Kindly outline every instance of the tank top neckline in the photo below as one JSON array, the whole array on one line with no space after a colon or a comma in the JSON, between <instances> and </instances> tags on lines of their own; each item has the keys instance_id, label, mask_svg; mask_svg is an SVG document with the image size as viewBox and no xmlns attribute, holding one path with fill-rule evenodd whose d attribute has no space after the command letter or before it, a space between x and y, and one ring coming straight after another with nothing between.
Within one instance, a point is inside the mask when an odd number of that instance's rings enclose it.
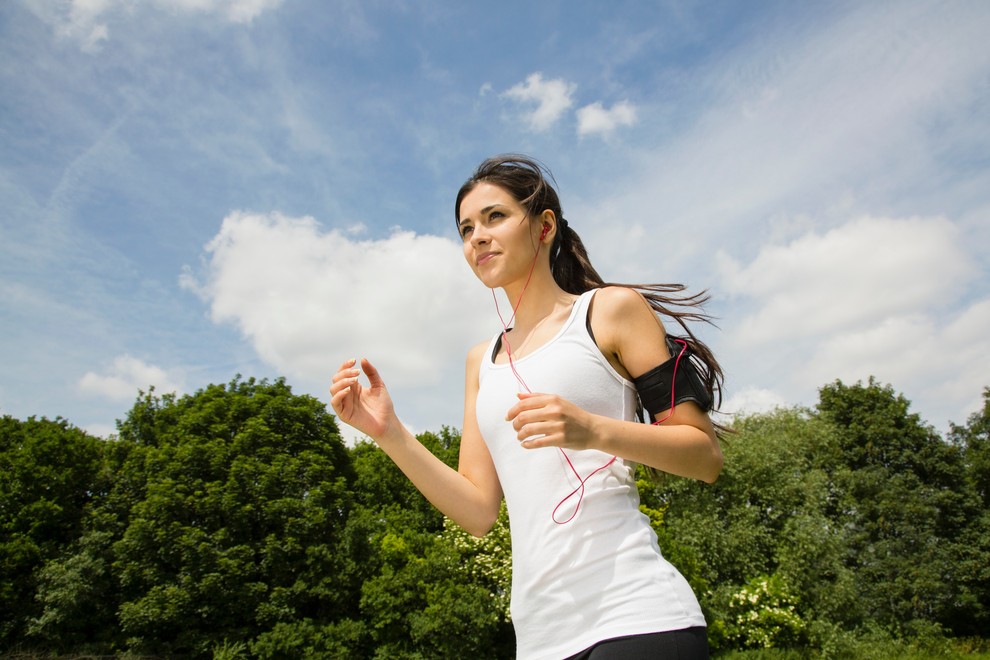
<instances>
[{"instance_id":1,"label":"tank top neckline","mask_svg":"<svg viewBox=\"0 0 990 660\"><path fill-rule=\"evenodd\" d=\"M560 339L573 323L578 313L584 306L584 300L596 291L592 289L581 294L573 301L568 317L561 326L554 336L530 352L518 358L513 358L513 362L517 364L523 362L547 349ZM486 354L489 368L510 368L509 362L499 363L494 360L500 350L503 333L499 331L491 341L489 349Z\"/></svg>"}]
</instances>

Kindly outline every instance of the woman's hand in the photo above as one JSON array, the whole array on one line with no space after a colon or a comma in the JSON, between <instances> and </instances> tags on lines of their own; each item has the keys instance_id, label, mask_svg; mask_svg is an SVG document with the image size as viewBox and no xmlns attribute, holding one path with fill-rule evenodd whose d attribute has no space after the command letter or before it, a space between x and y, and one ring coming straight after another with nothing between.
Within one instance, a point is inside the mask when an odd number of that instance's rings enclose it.
<instances>
[{"instance_id":1,"label":"woman's hand","mask_svg":"<svg viewBox=\"0 0 990 660\"><path fill-rule=\"evenodd\" d=\"M351 359L344 362L332 379L330 390L331 404L339 419L377 441L395 426L395 415L392 401L378 372L367 359L361 359L361 368L367 376L370 387L363 387L359 381L361 370L356 368L356 360Z\"/></svg>"},{"instance_id":2,"label":"woman's hand","mask_svg":"<svg viewBox=\"0 0 990 660\"><path fill-rule=\"evenodd\" d=\"M595 416L557 395L536 393L519 393L519 401L509 409L505 420L511 422L523 447L528 448L537 448L551 446L573 449L592 449L596 443Z\"/></svg>"}]
</instances>

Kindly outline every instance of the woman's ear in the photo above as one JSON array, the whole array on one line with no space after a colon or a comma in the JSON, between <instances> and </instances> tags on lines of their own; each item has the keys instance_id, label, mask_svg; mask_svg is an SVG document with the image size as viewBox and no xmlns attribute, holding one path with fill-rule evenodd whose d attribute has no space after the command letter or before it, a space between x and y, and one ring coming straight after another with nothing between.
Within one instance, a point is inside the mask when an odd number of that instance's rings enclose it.
<instances>
[{"instance_id":1,"label":"woman's ear","mask_svg":"<svg viewBox=\"0 0 990 660\"><path fill-rule=\"evenodd\" d=\"M556 218L554 212L548 209L541 214L540 219L542 224L542 228L539 240L542 241L556 229Z\"/></svg>"}]
</instances>

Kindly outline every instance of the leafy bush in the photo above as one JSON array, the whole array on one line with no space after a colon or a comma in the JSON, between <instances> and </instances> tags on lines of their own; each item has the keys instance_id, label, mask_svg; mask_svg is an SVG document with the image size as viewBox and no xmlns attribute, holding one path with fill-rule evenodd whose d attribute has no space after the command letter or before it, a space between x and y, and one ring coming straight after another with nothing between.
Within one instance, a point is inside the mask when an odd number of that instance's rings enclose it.
<instances>
[{"instance_id":1,"label":"leafy bush","mask_svg":"<svg viewBox=\"0 0 990 660\"><path fill-rule=\"evenodd\" d=\"M752 579L744 586L731 594L726 607L727 625L726 637L735 648L756 648L795 647L804 641L805 623L797 611L797 600L790 592L779 575L769 576L758 576Z\"/></svg>"}]
</instances>

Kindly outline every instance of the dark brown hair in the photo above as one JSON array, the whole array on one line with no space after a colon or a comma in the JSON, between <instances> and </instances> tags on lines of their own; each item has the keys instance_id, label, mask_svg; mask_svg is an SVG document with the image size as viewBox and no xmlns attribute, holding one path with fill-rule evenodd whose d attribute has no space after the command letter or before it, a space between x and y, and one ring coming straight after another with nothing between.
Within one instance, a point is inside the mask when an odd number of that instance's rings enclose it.
<instances>
[{"instance_id":1,"label":"dark brown hair","mask_svg":"<svg viewBox=\"0 0 990 660\"><path fill-rule=\"evenodd\" d=\"M558 286L569 293L580 294L593 289L609 286L620 286L633 289L642 294L655 312L674 320L686 334L680 337L687 342L694 355L693 359L717 409L720 405L724 375L710 348L696 336L689 326L690 322L702 322L714 325L713 320L702 308L710 297L705 290L691 295L683 284L626 284L605 282L592 266L583 242L565 219L553 177L548 168L537 160L519 154L505 154L486 159L460 188L455 201L455 222L459 221L460 206L465 196L481 182L499 186L513 196L526 210L530 217L535 217L547 210L553 211L558 223L558 230L550 249L551 272Z\"/></svg>"}]
</instances>

